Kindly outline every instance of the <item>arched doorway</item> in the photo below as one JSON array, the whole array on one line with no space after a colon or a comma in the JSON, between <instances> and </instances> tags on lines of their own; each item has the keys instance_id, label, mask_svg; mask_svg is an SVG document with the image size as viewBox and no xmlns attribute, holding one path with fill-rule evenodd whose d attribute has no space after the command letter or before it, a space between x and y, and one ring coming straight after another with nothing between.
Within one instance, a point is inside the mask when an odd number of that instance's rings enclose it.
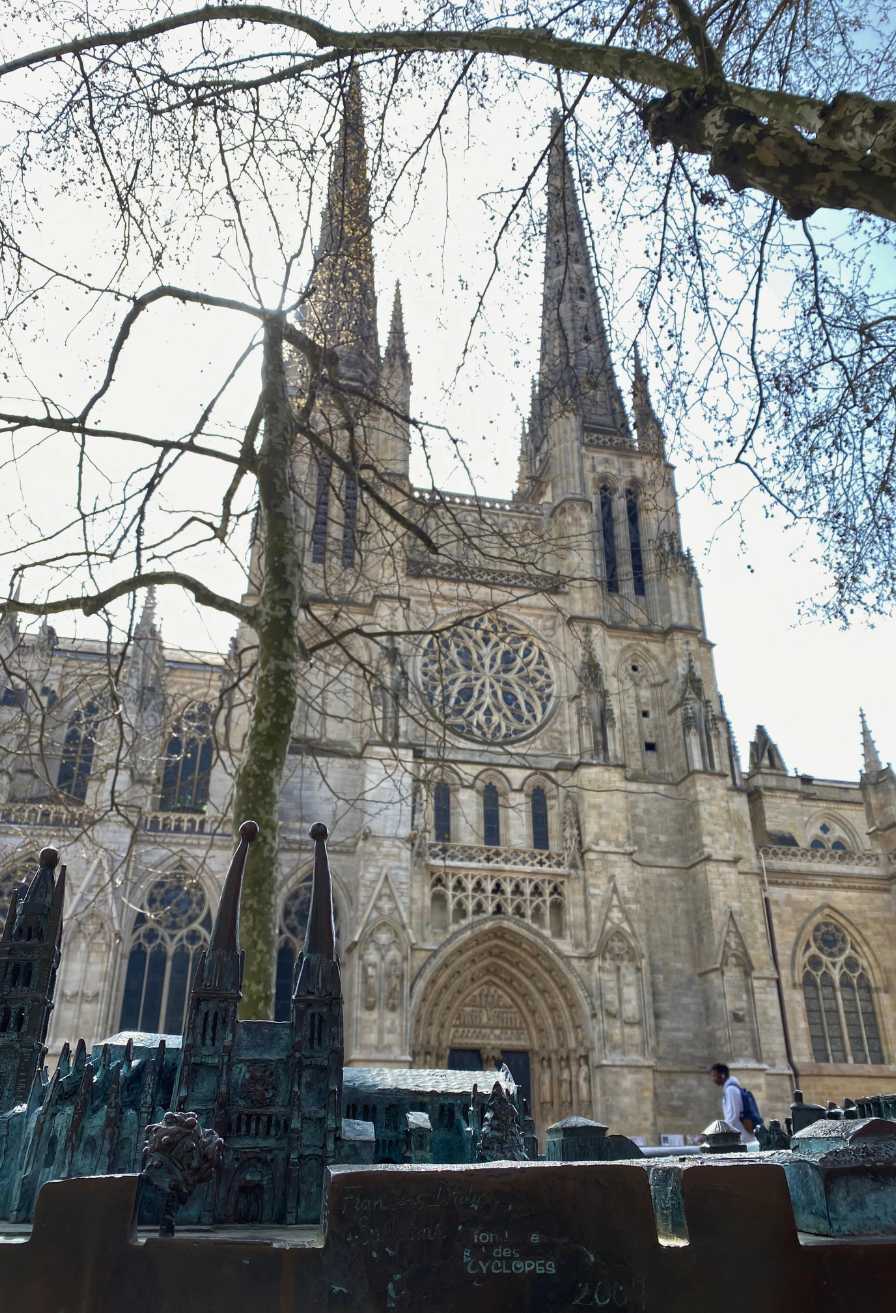
<instances>
[{"instance_id":1,"label":"arched doorway","mask_svg":"<svg viewBox=\"0 0 896 1313\"><path fill-rule=\"evenodd\" d=\"M495 918L457 933L434 954L415 980L411 996L412 1053L416 1066L496 1067L505 1061L519 1084L529 1088L532 1113L540 1131L559 1118L573 1113L594 1116L591 1053L590 1009L582 986L556 949L534 930L510 918Z\"/></svg>"}]
</instances>

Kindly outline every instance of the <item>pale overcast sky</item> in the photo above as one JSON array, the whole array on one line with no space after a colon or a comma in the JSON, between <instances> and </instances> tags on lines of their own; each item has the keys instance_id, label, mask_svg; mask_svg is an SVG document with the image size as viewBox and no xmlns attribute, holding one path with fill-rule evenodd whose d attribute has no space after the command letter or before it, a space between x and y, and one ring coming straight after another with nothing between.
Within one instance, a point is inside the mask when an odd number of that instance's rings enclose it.
<instances>
[{"instance_id":1,"label":"pale overcast sky","mask_svg":"<svg viewBox=\"0 0 896 1313\"><path fill-rule=\"evenodd\" d=\"M724 504L716 506L697 485L698 469L676 460L684 539L693 551L701 577L708 633L716 645L717 674L745 761L754 726L762 721L776 739L789 768L824 777L856 779L860 766L858 708L863 703L883 758L896 757L896 700L893 695L893 655L896 624L892 618L844 632L830 625L798 623L798 606L824 588L824 578L802 529L788 533L781 518L766 519L757 494L748 498L742 518L729 519L728 504L749 490L746 474L734 473L715 487ZM474 300L489 270L488 233L494 230L495 145L533 157L535 137L520 146L516 128L519 105L508 105L505 123L493 118L487 141L467 141L462 118L450 123L443 157L434 158L417 205L403 223L377 233L377 256L382 342L386 333L395 277L401 277L409 348L415 373L411 409L463 439L470 468L482 493L510 496L515 482L520 416L528 410L529 382L538 352L541 262L517 258L508 246L470 357L457 375ZM154 315L122 366L117 393L103 409L103 421L149 431L184 431L200 408L215 377L236 357L247 335L223 315L188 313ZM84 364L109 345L108 320L86 313L85 305L49 295L8 388L18 396L55 392L82 401L89 390ZM15 478L7 465L3 486L3 521L22 527L23 506L45 528L65 517L74 493L70 442L45 445ZM43 219L42 241L48 260L103 261L104 221L72 191L64 201L56 199ZM159 598L165 640L184 647L224 649L234 626L228 618L199 612L177 594ZM214 264L209 250L198 249L182 281L231 295L239 283L228 269ZM437 483L468 492L466 477L443 443L434 460ZM249 414L256 376L253 362L238 385L233 415ZM171 490L187 507L199 501L195 465ZM215 586L240 591L239 569L220 566ZM625 273L604 267L604 284L618 283ZM592 191L587 204L596 212L608 199ZM74 621L57 619L60 633L74 632ZM628 376L620 367L618 379L627 398Z\"/></svg>"}]
</instances>

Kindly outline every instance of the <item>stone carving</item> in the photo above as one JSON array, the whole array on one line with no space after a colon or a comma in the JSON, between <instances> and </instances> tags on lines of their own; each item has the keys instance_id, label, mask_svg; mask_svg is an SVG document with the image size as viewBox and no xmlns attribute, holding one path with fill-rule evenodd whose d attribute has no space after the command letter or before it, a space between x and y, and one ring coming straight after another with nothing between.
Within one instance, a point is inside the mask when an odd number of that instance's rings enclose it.
<instances>
[{"instance_id":1,"label":"stone carving","mask_svg":"<svg viewBox=\"0 0 896 1313\"><path fill-rule=\"evenodd\" d=\"M550 1106L553 1095L551 1065L550 1058L546 1057L542 1057L540 1061L540 1072L539 1095L541 1104L546 1108Z\"/></svg>"},{"instance_id":2,"label":"stone carving","mask_svg":"<svg viewBox=\"0 0 896 1313\"><path fill-rule=\"evenodd\" d=\"M756 1057L756 1027L750 963L746 947L733 919L729 918L722 954L722 987L727 1029L727 1050L731 1058L738 1059L743 1058L752 1059Z\"/></svg>"},{"instance_id":3,"label":"stone carving","mask_svg":"<svg viewBox=\"0 0 896 1313\"><path fill-rule=\"evenodd\" d=\"M380 731L384 742L397 742L400 736L401 710L406 699L408 679L401 653L395 644L391 643L386 649L380 663Z\"/></svg>"},{"instance_id":4,"label":"stone carving","mask_svg":"<svg viewBox=\"0 0 896 1313\"><path fill-rule=\"evenodd\" d=\"M498 615L472 619L428 640L421 661L421 688L428 705L452 732L490 743L511 742L536 730L550 711L555 696L555 680L546 655L534 637Z\"/></svg>"},{"instance_id":5,"label":"stone carving","mask_svg":"<svg viewBox=\"0 0 896 1313\"><path fill-rule=\"evenodd\" d=\"M440 871L430 875L430 909L435 925L450 914L450 924L455 926L471 919L486 916L510 916L526 921L556 937L562 936L564 930L566 897L565 882L561 880L550 880L520 873L511 875L494 876L463 871L452 873L449 881L444 872Z\"/></svg>"},{"instance_id":6,"label":"stone carving","mask_svg":"<svg viewBox=\"0 0 896 1313\"><path fill-rule=\"evenodd\" d=\"M213 1130L200 1128L197 1114L193 1112L166 1112L161 1123L147 1125L141 1175L165 1194L159 1230L160 1236L174 1236L177 1210L188 1201L196 1187L212 1179L218 1169L224 1149L223 1141Z\"/></svg>"},{"instance_id":7,"label":"stone carving","mask_svg":"<svg viewBox=\"0 0 896 1313\"><path fill-rule=\"evenodd\" d=\"M605 940L601 956L601 986L606 1054L624 1056L641 1055L644 1050L642 983L640 964L632 943L622 930L614 929Z\"/></svg>"},{"instance_id":8,"label":"stone carving","mask_svg":"<svg viewBox=\"0 0 896 1313\"><path fill-rule=\"evenodd\" d=\"M527 1157L518 1113L500 1081L496 1081L486 1103L486 1110L477 1146L476 1157L479 1162L507 1161L525 1161Z\"/></svg>"},{"instance_id":9,"label":"stone carving","mask_svg":"<svg viewBox=\"0 0 896 1313\"><path fill-rule=\"evenodd\" d=\"M449 1047L483 1047L499 1037L502 1044L509 1046L518 1045L527 1046L529 1042L528 1029L513 999L503 990L489 982L467 995L456 1012L450 1034Z\"/></svg>"},{"instance_id":10,"label":"stone carving","mask_svg":"<svg viewBox=\"0 0 896 1313\"><path fill-rule=\"evenodd\" d=\"M577 804L572 796L567 796L564 801L563 814L563 839L564 857L568 866L574 869L579 869L582 864L582 842L581 829Z\"/></svg>"},{"instance_id":11,"label":"stone carving","mask_svg":"<svg viewBox=\"0 0 896 1313\"><path fill-rule=\"evenodd\" d=\"M580 1108L584 1111L590 1108L591 1104L590 1062L586 1054L579 1057L578 1064L578 1092Z\"/></svg>"},{"instance_id":12,"label":"stone carving","mask_svg":"<svg viewBox=\"0 0 896 1313\"><path fill-rule=\"evenodd\" d=\"M602 668L595 654L591 629L586 627L583 644L583 656L579 672L579 714L581 745L583 754L599 761L610 761L616 759L615 719Z\"/></svg>"},{"instance_id":13,"label":"stone carving","mask_svg":"<svg viewBox=\"0 0 896 1313\"><path fill-rule=\"evenodd\" d=\"M375 1011L377 1004L378 964L373 956L367 956L363 963L363 994L365 1011Z\"/></svg>"},{"instance_id":14,"label":"stone carving","mask_svg":"<svg viewBox=\"0 0 896 1313\"><path fill-rule=\"evenodd\" d=\"M569 1059L565 1056L561 1060L559 1074L559 1092L561 1105L564 1109L572 1105L572 1083Z\"/></svg>"},{"instance_id":15,"label":"stone carving","mask_svg":"<svg viewBox=\"0 0 896 1313\"><path fill-rule=\"evenodd\" d=\"M398 1012L401 1005L402 981L402 971L401 960L396 956L392 956L387 964L386 973L386 1007L389 1012Z\"/></svg>"}]
</instances>

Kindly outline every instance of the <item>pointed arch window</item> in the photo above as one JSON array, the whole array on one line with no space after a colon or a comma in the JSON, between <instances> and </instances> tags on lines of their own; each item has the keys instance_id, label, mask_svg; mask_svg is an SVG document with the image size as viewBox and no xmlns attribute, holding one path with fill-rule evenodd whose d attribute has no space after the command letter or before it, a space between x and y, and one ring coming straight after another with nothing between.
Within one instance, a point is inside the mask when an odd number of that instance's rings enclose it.
<instances>
[{"instance_id":1,"label":"pointed arch window","mask_svg":"<svg viewBox=\"0 0 896 1313\"><path fill-rule=\"evenodd\" d=\"M434 837L436 842L445 843L451 843L451 789L449 784L443 780L435 784L434 795Z\"/></svg>"},{"instance_id":2,"label":"pointed arch window","mask_svg":"<svg viewBox=\"0 0 896 1313\"><path fill-rule=\"evenodd\" d=\"M488 846L500 846L501 840L500 796L497 786L491 782L484 786L482 797L483 823L483 843Z\"/></svg>"},{"instance_id":3,"label":"pointed arch window","mask_svg":"<svg viewBox=\"0 0 896 1313\"><path fill-rule=\"evenodd\" d=\"M358 479L354 473L346 473L343 484L343 506L342 565L347 568L353 565L355 559L359 493Z\"/></svg>"},{"instance_id":4,"label":"pointed arch window","mask_svg":"<svg viewBox=\"0 0 896 1313\"><path fill-rule=\"evenodd\" d=\"M645 580L641 538L640 517L637 490L631 489L626 490L625 497L634 593L638 596L645 596Z\"/></svg>"},{"instance_id":5,"label":"pointed arch window","mask_svg":"<svg viewBox=\"0 0 896 1313\"><path fill-rule=\"evenodd\" d=\"M332 461L320 457L317 461L317 474L313 523L311 534L311 558L313 563L324 563L326 558Z\"/></svg>"},{"instance_id":6,"label":"pointed arch window","mask_svg":"<svg viewBox=\"0 0 896 1313\"><path fill-rule=\"evenodd\" d=\"M885 1062L870 975L847 931L835 920L822 920L815 925L804 947L802 986L814 1061L824 1063L844 1063L881 1064Z\"/></svg>"},{"instance_id":7,"label":"pointed arch window","mask_svg":"<svg viewBox=\"0 0 896 1313\"><path fill-rule=\"evenodd\" d=\"M57 789L74 800L84 802L94 760L99 712L97 704L91 700L86 706L76 709L69 720L63 744L57 779Z\"/></svg>"},{"instance_id":8,"label":"pointed arch window","mask_svg":"<svg viewBox=\"0 0 896 1313\"><path fill-rule=\"evenodd\" d=\"M547 797L544 787L537 786L531 790L530 799L532 835L532 848L546 850L550 848L549 835L549 821Z\"/></svg>"},{"instance_id":9,"label":"pointed arch window","mask_svg":"<svg viewBox=\"0 0 896 1313\"><path fill-rule=\"evenodd\" d=\"M213 752L211 729L211 708L207 703L200 703L187 708L173 728L164 755L159 810L177 812L201 812L208 801Z\"/></svg>"},{"instance_id":10,"label":"pointed arch window","mask_svg":"<svg viewBox=\"0 0 896 1313\"><path fill-rule=\"evenodd\" d=\"M133 925L128 956L119 1027L123 1030L138 1030L153 1033L177 1034L182 1032L191 979L202 950L208 943L211 927L211 914L207 899L200 883L186 872L176 872L158 879L150 885Z\"/></svg>"},{"instance_id":11,"label":"pointed arch window","mask_svg":"<svg viewBox=\"0 0 896 1313\"><path fill-rule=\"evenodd\" d=\"M281 909L275 971L274 1021L286 1021L290 1019L291 1003L296 965L303 947L310 909L312 884L310 874L286 896ZM338 911L334 903L334 914L337 957L341 957L341 932Z\"/></svg>"},{"instance_id":12,"label":"pointed arch window","mask_svg":"<svg viewBox=\"0 0 896 1313\"><path fill-rule=\"evenodd\" d=\"M618 593L619 589L618 568L616 548L614 515L612 490L605 484L600 489L600 515L607 588L609 593Z\"/></svg>"}]
</instances>

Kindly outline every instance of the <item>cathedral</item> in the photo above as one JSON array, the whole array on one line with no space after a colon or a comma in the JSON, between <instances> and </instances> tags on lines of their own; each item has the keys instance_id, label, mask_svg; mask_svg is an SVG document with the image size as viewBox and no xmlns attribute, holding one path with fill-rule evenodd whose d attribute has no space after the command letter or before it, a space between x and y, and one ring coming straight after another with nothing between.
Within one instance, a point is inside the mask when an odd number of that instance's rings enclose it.
<instances>
[{"instance_id":1,"label":"cathedral","mask_svg":"<svg viewBox=\"0 0 896 1313\"><path fill-rule=\"evenodd\" d=\"M568 1114L588 1116L646 1140L697 1132L718 1113L708 1064L727 1061L769 1116L783 1116L794 1082L815 1102L890 1086L896 1073L896 1014L888 987L896 977L896 782L861 718L861 777L836 781L788 771L781 743L760 725L743 763L723 708L695 565L682 537L673 471L643 365L635 355L628 399L613 361L579 197L560 122L546 132L546 223L539 367L521 440L518 485L505 500L415 487L410 480L413 353L397 288L382 351L361 88L356 73L346 83L313 279L302 310L304 331L336 352L355 410L320 404L319 441L296 440L291 480L305 566L303 636L309 649L281 794L273 1021L288 1022L311 903L312 822L328 825L347 1068L509 1069L530 1105L538 1132ZM0 908L47 843L60 848L68 865L62 949L46 1046L135 1032L182 1034L201 962L208 962L231 850L230 795L248 710L237 675L251 665L252 634L239 630L228 653L184 651L162 633L150 594L128 649L112 656L104 643L0 624ZM255 598L264 528L253 541L247 597ZM302 366L290 363L296 405L305 397ZM215 1081L198 1066L197 1089Z\"/></svg>"}]
</instances>

